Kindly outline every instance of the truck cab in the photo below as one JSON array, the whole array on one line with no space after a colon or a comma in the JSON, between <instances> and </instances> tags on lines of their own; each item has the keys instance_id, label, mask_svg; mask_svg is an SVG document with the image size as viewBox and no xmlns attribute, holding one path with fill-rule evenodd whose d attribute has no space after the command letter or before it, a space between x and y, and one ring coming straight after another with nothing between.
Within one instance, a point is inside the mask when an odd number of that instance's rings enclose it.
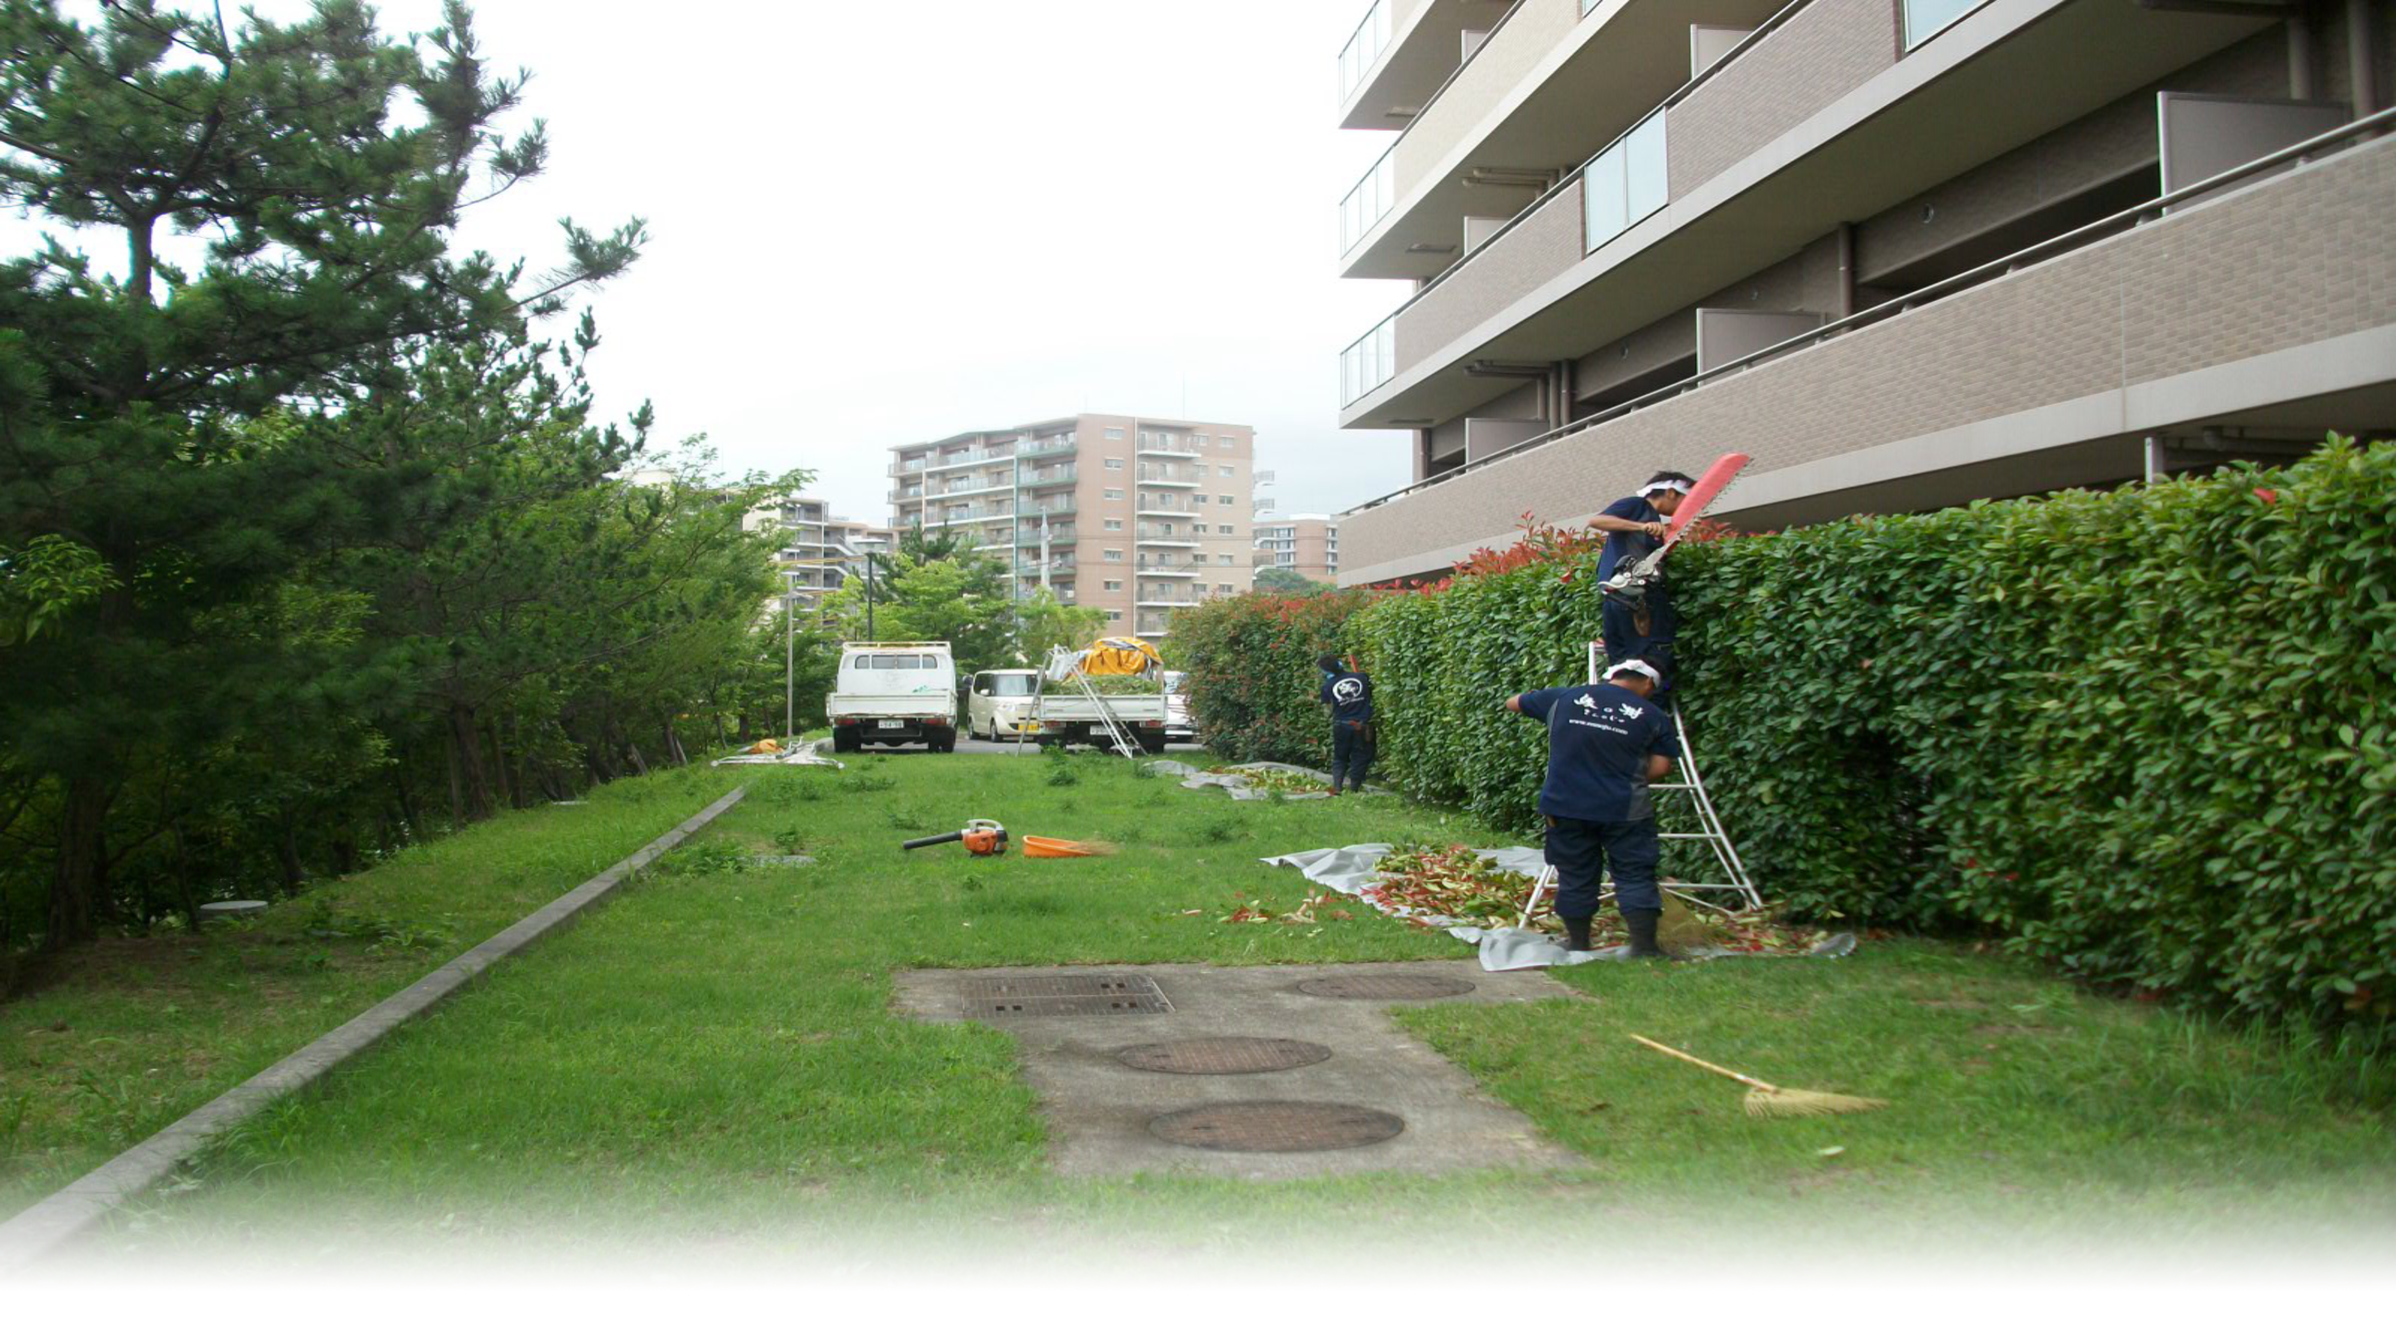
<instances>
[{"instance_id":1,"label":"truck cab","mask_svg":"<svg viewBox=\"0 0 2400 1328\"><path fill-rule=\"evenodd\" d=\"M957 678L950 645L947 641L843 642L841 662L826 707L836 752L853 752L869 744L891 746L921 743L931 752L949 752L955 749Z\"/></svg>"},{"instance_id":2,"label":"truck cab","mask_svg":"<svg viewBox=\"0 0 2400 1328\"><path fill-rule=\"evenodd\" d=\"M979 672L973 676L968 698L967 727L970 734L983 736L997 741L1039 731L1030 724L1030 712L1038 689L1039 672L1032 669L998 669Z\"/></svg>"}]
</instances>

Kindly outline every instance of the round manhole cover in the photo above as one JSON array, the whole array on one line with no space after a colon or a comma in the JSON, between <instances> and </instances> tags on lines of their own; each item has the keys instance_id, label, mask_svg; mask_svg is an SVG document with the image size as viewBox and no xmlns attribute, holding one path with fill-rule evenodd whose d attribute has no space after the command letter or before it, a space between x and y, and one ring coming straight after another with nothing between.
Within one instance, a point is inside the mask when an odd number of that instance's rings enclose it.
<instances>
[{"instance_id":1,"label":"round manhole cover","mask_svg":"<svg viewBox=\"0 0 2400 1328\"><path fill-rule=\"evenodd\" d=\"M1466 994L1475 990L1474 984L1460 979L1424 974L1367 974L1309 979L1298 984L1298 991L1314 996L1342 999L1405 1000L1435 999Z\"/></svg>"},{"instance_id":2,"label":"round manhole cover","mask_svg":"<svg viewBox=\"0 0 2400 1328\"><path fill-rule=\"evenodd\" d=\"M1398 1136L1406 1126L1400 1116L1349 1104L1281 1101L1246 1101L1203 1106L1160 1116L1149 1122L1150 1133L1170 1143L1217 1151L1246 1152L1299 1152L1333 1150L1371 1145Z\"/></svg>"},{"instance_id":3,"label":"round manhole cover","mask_svg":"<svg viewBox=\"0 0 2400 1328\"><path fill-rule=\"evenodd\" d=\"M1244 1074L1285 1070L1324 1061L1332 1055L1330 1047L1286 1038L1210 1037L1140 1045L1118 1051L1115 1058L1134 1069L1168 1073L1214 1075Z\"/></svg>"}]
</instances>

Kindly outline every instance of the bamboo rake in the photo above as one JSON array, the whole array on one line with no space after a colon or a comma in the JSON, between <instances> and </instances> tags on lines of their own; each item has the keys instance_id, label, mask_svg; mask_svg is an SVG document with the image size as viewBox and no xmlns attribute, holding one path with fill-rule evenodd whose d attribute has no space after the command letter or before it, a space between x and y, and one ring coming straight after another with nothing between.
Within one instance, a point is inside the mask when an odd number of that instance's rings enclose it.
<instances>
[{"instance_id":1,"label":"bamboo rake","mask_svg":"<svg viewBox=\"0 0 2400 1328\"><path fill-rule=\"evenodd\" d=\"M1637 1043L1748 1086L1751 1091L1745 1096L1744 1109L1751 1117L1802 1116L1859 1112L1877 1109L1889 1105L1884 1100L1776 1086L1763 1080L1707 1062L1689 1054L1636 1034L1628 1034Z\"/></svg>"}]
</instances>

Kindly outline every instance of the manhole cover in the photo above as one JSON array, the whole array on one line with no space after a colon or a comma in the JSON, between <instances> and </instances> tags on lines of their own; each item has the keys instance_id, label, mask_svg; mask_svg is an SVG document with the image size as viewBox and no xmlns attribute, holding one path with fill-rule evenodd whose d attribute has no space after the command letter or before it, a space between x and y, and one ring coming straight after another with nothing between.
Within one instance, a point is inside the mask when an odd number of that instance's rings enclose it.
<instances>
[{"instance_id":1,"label":"manhole cover","mask_svg":"<svg viewBox=\"0 0 2400 1328\"><path fill-rule=\"evenodd\" d=\"M1421 1000L1463 995L1475 990L1474 984L1456 978L1417 974L1369 974L1315 978L1298 983L1297 990L1313 996L1342 999L1399 1000Z\"/></svg>"},{"instance_id":2,"label":"manhole cover","mask_svg":"<svg viewBox=\"0 0 2400 1328\"><path fill-rule=\"evenodd\" d=\"M1122 974L1056 975L1052 974L967 979L961 984L964 1012L970 1017L1025 1017L1146 1013L1170 1013L1173 1008L1151 977Z\"/></svg>"},{"instance_id":3,"label":"manhole cover","mask_svg":"<svg viewBox=\"0 0 2400 1328\"><path fill-rule=\"evenodd\" d=\"M1349 1104L1282 1101L1248 1101L1202 1106L1153 1118L1148 1127L1153 1135L1169 1143L1217 1151L1246 1152L1300 1152L1333 1150L1374 1144L1398 1136L1406 1126L1402 1118L1388 1113Z\"/></svg>"},{"instance_id":4,"label":"manhole cover","mask_svg":"<svg viewBox=\"0 0 2400 1328\"><path fill-rule=\"evenodd\" d=\"M1332 1055L1330 1048L1317 1044L1280 1038L1214 1037L1132 1046L1115 1053L1118 1060L1135 1069L1167 1073L1212 1075L1258 1073L1289 1069L1324 1061Z\"/></svg>"}]
</instances>

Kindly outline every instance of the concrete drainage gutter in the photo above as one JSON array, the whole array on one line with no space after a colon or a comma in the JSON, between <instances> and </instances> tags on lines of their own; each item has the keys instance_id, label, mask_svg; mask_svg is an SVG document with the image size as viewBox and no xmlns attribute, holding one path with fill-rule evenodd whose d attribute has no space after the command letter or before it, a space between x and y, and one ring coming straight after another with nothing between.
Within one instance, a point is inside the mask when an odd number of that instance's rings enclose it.
<instances>
[{"instance_id":1,"label":"concrete drainage gutter","mask_svg":"<svg viewBox=\"0 0 2400 1328\"><path fill-rule=\"evenodd\" d=\"M221 1134L278 1099L313 1082L505 958L521 952L615 890L644 867L742 800L747 788L736 788L636 853L199 1108L85 1176L0 1225L0 1269L16 1268L48 1254L101 1221L108 1213L152 1187Z\"/></svg>"}]
</instances>

